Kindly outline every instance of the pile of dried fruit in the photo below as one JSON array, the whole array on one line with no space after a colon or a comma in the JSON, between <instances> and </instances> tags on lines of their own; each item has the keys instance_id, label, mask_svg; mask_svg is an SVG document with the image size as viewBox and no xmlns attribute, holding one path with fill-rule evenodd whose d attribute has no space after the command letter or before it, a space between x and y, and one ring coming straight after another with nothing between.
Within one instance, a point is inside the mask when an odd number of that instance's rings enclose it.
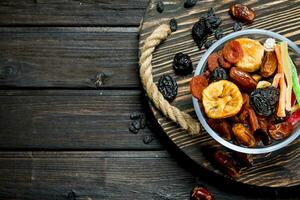
<instances>
[{"instance_id":1,"label":"pile of dried fruit","mask_svg":"<svg viewBox=\"0 0 300 200\"><path fill-rule=\"evenodd\" d=\"M200 104L203 108L208 124L221 136L225 139L239 145L249 147L261 146L270 144L275 140L281 140L289 137L300 118L298 108L296 102L300 103L300 90L297 73L294 64L289 56L286 42L276 44L274 39L268 39L263 46L259 41L247 38L239 38L225 43L223 49L210 55L207 61L207 69L204 74L196 76L191 80L190 85L192 95L198 99ZM291 99L293 91L295 98ZM272 83L268 80L273 79Z\"/></svg>"}]
</instances>

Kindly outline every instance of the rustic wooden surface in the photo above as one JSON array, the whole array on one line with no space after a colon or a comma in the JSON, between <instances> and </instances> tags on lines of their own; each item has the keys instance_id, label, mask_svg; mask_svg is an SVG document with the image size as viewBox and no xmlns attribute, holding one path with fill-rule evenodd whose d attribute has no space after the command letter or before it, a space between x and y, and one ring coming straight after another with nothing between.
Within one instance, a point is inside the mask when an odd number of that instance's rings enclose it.
<instances>
[{"instance_id":1,"label":"rustic wooden surface","mask_svg":"<svg viewBox=\"0 0 300 200\"><path fill-rule=\"evenodd\" d=\"M5 0L0 2L0 155L0 199L50 199L64 200L125 199L188 199L191 188L198 182L207 186L217 199L237 200L242 199L299 199L299 187L274 189L261 187L253 187L232 182L197 165L174 146L172 142L164 135L148 108L138 78L138 46L139 24L147 6L147 0L86 1L70 0L59 1L27 0L13 1ZM134 112L141 112L148 116L149 126L135 135L128 131L130 120L129 115ZM149 144L143 144L144 136L150 136L155 139ZM106 74L103 80L98 76L102 73Z\"/></svg>"},{"instance_id":2,"label":"rustic wooden surface","mask_svg":"<svg viewBox=\"0 0 300 200\"><path fill-rule=\"evenodd\" d=\"M157 0L150 1L145 15L140 33L140 37L139 48L143 46L144 41L159 24L165 23L169 23L170 19L175 18L178 23L178 30L170 35L156 50L152 60L153 67L152 74L156 82L162 74L168 74L176 78L179 87L177 98L171 103L180 109L193 115L196 119L189 89L189 80L194 75L184 76L176 76L172 68L172 63L174 55L179 52L183 52L190 55L195 67L205 49L203 47L200 52L191 35L191 30L194 23L199 20L199 16L206 13L209 8L213 7L216 14L222 18L223 22L221 26L225 34L233 32L233 24L234 22L228 13L228 9L234 1L217 1L203 0L191 9L185 9L182 5L182 1L165 1L165 11L161 14L157 12L156 7ZM267 155L254 155L254 167L242 171L242 175L236 181L256 186L279 187L288 187L300 185L300 160L299 153L300 137L298 139L282 151L278 151ZM300 45L300 26L299 22L300 14L300 0L290 1L285 0L279 1L270 0L258 1L251 1L241 1L253 8L257 14L255 21L250 25L244 25L243 29L254 28L258 28L270 30L282 34L296 43ZM184 153L201 166L222 175L224 175L212 165L203 152L204 147L218 144L205 132L199 137L192 137L170 120L166 118L151 104L152 110L161 127L167 135ZM212 34L208 40L214 39Z\"/></svg>"}]
</instances>

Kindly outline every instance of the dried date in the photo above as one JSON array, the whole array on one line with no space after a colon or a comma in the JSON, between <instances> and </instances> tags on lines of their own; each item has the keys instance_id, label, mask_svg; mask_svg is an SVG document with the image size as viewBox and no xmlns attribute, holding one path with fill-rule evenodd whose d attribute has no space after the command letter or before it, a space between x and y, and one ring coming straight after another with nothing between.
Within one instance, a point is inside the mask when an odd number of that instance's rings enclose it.
<instances>
[{"instance_id":1,"label":"dried date","mask_svg":"<svg viewBox=\"0 0 300 200\"><path fill-rule=\"evenodd\" d=\"M201 185L197 185L199 186L194 187L191 192L190 196L190 200L214 200L214 199L213 195L209 192L207 188Z\"/></svg>"},{"instance_id":2,"label":"dried date","mask_svg":"<svg viewBox=\"0 0 300 200\"><path fill-rule=\"evenodd\" d=\"M233 81L235 83L243 90L248 91L254 90L256 87L257 83L251 76L251 75L246 72L243 71L235 67L232 67L230 70L229 76Z\"/></svg>"},{"instance_id":3,"label":"dried date","mask_svg":"<svg viewBox=\"0 0 300 200\"><path fill-rule=\"evenodd\" d=\"M245 5L241 4L235 4L230 7L229 12L230 14L233 18L242 22L248 23L252 23L254 20L256 16L256 14L254 10L253 10L249 7Z\"/></svg>"}]
</instances>

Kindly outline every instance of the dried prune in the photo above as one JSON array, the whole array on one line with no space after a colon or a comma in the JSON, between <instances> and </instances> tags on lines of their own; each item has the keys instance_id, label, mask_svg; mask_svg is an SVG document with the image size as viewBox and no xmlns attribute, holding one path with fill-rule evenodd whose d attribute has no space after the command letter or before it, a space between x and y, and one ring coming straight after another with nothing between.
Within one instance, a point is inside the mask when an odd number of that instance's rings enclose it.
<instances>
[{"instance_id":1,"label":"dried prune","mask_svg":"<svg viewBox=\"0 0 300 200\"><path fill-rule=\"evenodd\" d=\"M191 79L190 84L190 89L193 96L199 100L203 99L202 98L202 93L204 89L208 86L208 81L205 75L197 75L199 76L195 76Z\"/></svg>"},{"instance_id":2,"label":"dried prune","mask_svg":"<svg viewBox=\"0 0 300 200\"><path fill-rule=\"evenodd\" d=\"M214 81L225 80L229 77L228 76L226 72L223 68L219 67L215 68L212 72L210 76L210 81Z\"/></svg>"},{"instance_id":3,"label":"dried prune","mask_svg":"<svg viewBox=\"0 0 300 200\"><path fill-rule=\"evenodd\" d=\"M178 29L176 28L178 28L176 19L172 18L169 23L171 31L174 32Z\"/></svg>"},{"instance_id":4,"label":"dried prune","mask_svg":"<svg viewBox=\"0 0 300 200\"><path fill-rule=\"evenodd\" d=\"M250 23L255 19L256 15L256 13L249 7L245 5L241 4L235 4L231 6L229 10L230 15L235 19L243 22Z\"/></svg>"},{"instance_id":5,"label":"dried prune","mask_svg":"<svg viewBox=\"0 0 300 200\"><path fill-rule=\"evenodd\" d=\"M160 0L159 2L158 0L156 7L158 12L161 13L164 11L164 4L162 0Z\"/></svg>"},{"instance_id":6,"label":"dried prune","mask_svg":"<svg viewBox=\"0 0 300 200\"><path fill-rule=\"evenodd\" d=\"M238 31L242 30L242 24L239 22L235 22L233 25L233 29L235 32Z\"/></svg>"},{"instance_id":7,"label":"dried prune","mask_svg":"<svg viewBox=\"0 0 300 200\"><path fill-rule=\"evenodd\" d=\"M198 0L186 0L184 4L185 9L186 8L190 8L196 5L196 4Z\"/></svg>"},{"instance_id":8,"label":"dried prune","mask_svg":"<svg viewBox=\"0 0 300 200\"><path fill-rule=\"evenodd\" d=\"M273 87L267 87L269 88L264 88L256 89L251 93L250 98L250 103L251 105L254 109L257 114L264 116L269 116L273 114L275 110L276 105L278 101L279 95L279 91L277 88Z\"/></svg>"},{"instance_id":9,"label":"dried prune","mask_svg":"<svg viewBox=\"0 0 300 200\"><path fill-rule=\"evenodd\" d=\"M199 186L194 187L191 192L190 196L190 200L214 200L214 199L213 195L209 192L207 188L201 185L197 185Z\"/></svg>"},{"instance_id":10,"label":"dried prune","mask_svg":"<svg viewBox=\"0 0 300 200\"><path fill-rule=\"evenodd\" d=\"M139 129L137 129L132 125L129 126L129 131L133 133L133 134L137 134L139 131Z\"/></svg>"},{"instance_id":11,"label":"dried prune","mask_svg":"<svg viewBox=\"0 0 300 200\"><path fill-rule=\"evenodd\" d=\"M193 68L192 62L190 58L187 54L184 54L180 52L175 55L173 61L173 66L174 70L177 75L187 75L193 72Z\"/></svg>"},{"instance_id":12,"label":"dried prune","mask_svg":"<svg viewBox=\"0 0 300 200\"><path fill-rule=\"evenodd\" d=\"M214 35L217 40L222 38L224 36L223 29L219 28L217 30L216 28Z\"/></svg>"},{"instance_id":13,"label":"dried prune","mask_svg":"<svg viewBox=\"0 0 300 200\"><path fill-rule=\"evenodd\" d=\"M168 75L162 75L159 80L158 83L158 88L161 93L167 101L171 102L172 101L176 98L178 87L178 86L175 79Z\"/></svg>"},{"instance_id":14,"label":"dried prune","mask_svg":"<svg viewBox=\"0 0 300 200\"><path fill-rule=\"evenodd\" d=\"M201 49L203 45L207 40L207 37L209 33L207 29L206 28L206 19L204 18L200 18L200 20L194 24L193 28L192 29L192 36L196 44L198 45L199 49Z\"/></svg>"},{"instance_id":15,"label":"dried prune","mask_svg":"<svg viewBox=\"0 0 300 200\"><path fill-rule=\"evenodd\" d=\"M130 114L130 119L135 120L136 119L140 119L142 116L142 114L137 112L133 112L135 113Z\"/></svg>"},{"instance_id":16,"label":"dried prune","mask_svg":"<svg viewBox=\"0 0 300 200\"><path fill-rule=\"evenodd\" d=\"M205 42L204 46L207 50L214 42L215 41L209 40Z\"/></svg>"},{"instance_id":17,"label":"dried prune","mask_svg":"<svg viewBox=\"0 0 300 200\"><path fill-rule=\"evenodd\" d=\"M153 137L148 135L144 137L143 140L144 144L149 144L153 141Z\"/></svg>"}]
</instances>

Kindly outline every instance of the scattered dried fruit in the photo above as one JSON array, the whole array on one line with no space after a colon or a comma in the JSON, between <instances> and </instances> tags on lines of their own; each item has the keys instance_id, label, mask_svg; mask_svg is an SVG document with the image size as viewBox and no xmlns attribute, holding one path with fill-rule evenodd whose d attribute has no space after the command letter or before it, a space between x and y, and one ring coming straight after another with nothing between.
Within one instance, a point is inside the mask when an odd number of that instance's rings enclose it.
<instances>
[{"instance_id":1,"label":"scattered dried fruit","mask_svg":"<svg viewBox=\"0 0 300 200\"><path fill-rule=\"evenodd\" d=\"M240 176L239 171L234 163L234 162L231 156L230 155L223 152L219 150L214 153L213 156L215 162L221 170L222 170L231 177L234 178Z\"/></svg>"},{"instance_id":2,"label":"scattered dried fruit","mask_svg":"<svg viewBox=\"0 0 300 200\"><path fill-rule=\"evenodd\" d=\"M177 75L187 75L193 72L193 68L192 62L190 58L187 54L184 54L180 52L175 55L173 61L173 66L174 70Z\"/></svg>"},{"instance_id":3,"label":"scattered dried fruit","mask_svg":"<svg viewBox=\"0 0 300 200\"><path fill-rule=\"evenodd\" d=\"M225 59L229 62L233 64L237 63L238 61L242 59L243 55L243 51L241 46L240 43L234 40L227 42L224 46L222 53Z\"/></svg>"},{"instance_id":4,"label":"scattered dried fruit","mask_svg":"<svg viewBox=\"0 0 300 200\"><path fill-rule=\"evenodd\" d=\"M159 0L157 3L156 7L158 12L161 13L164 11L164 4L162 0Z\"/></svg>"},{"instance_id":5,"label":"scattered dried fruit","mask_svg":"<svg viewBox=\"0 0 300 200\"><path fill-rule=\"evenodd\" d=\"M197 75L199 76L195 76L191 79L190 84L190 89L193 96L199 100L203 99L202 98L202 93L204 89L208 86L208 81L206 77L204 76L206 75Z\"/></svg>"},{"instance_id":6,"label":"scattered dried fruit","mask_svg":"<svg viewBox=\"0 0 300 200\"><path fill-rule=\"evenodd\" d=\"M210 76L210 81L214 81L225 80L229 77L228 76L226 72L223 68L219 67L215 68L212 72Z\"/></svg>"},{"instance_id":7,"label":"scattered dried fruit","mask_svg":"<svg viewBox=\"0 0 300 200\"><path fill-rule=\"evenodd\" d=\"M274 74L277 68L278 63L275 52L273 51L269 51L271 52L266 52L263 59L262 63L260 67L260 75L266 78Z\"/></svg>"},{"instance_id":8,"label":"scattered dried fruit","mask_svg":"<svg viewBox=\"0 0 300 200\"><path fill-rule=\"evenodd\" d=\"M144 144L149 144L153 141L153 137L148 135L144 137L143 140Z\"/></svg>"},{"instance_id":9,"label":"scattered dried fruit","mask_svg":"<svg viewBox=\"0 0 300 200\"><path fill-rule=\"evenodd\" d=\"M251 76L251 75L246 72L243 71L235 67L231 67L229 75L230 77L233 81L235 83L243 90L248 91L250 91L256 88L257 83Z\"/></svg>"},{"instance_id":10,"label":"scattered dried fruit","mask_svg":"<svg viewBox=\"0 0 300 200\"><path fill-rule=\"evenodd\" d=\"M176 31L178 27L176 19L172 18L169 23L171 31L174 32Z\"/></svg>"},{"instance_id":11,"label":"scattered dried fruit","mask_svg":"<svg viewBox=\"0 0 300 200\"><path fill-rule=\"evenodd\" d=\"M184 7L186 8L190 8L196 5L196 4L198 0L185 0Z\"/></svg>"},{"instance_id":12,"label":"scattered dried fruit","mask_svg":"<svg viewBox=\"0 0 300 200\"><path fill-rule=\"evenodd\" d=\"M207 37L209 33L207 29L206 28L206 19L204 18L200 18L200 20L194 24L193 28L192 29L192 36L196 44L198 45L199 49L201 49L203 45L207 40Z\"/></svg>"},{"instance_id":13,"label":"scattered dried fruit","mask_svg":"<svg viewBox=\"0 0 300 200\"><path fill-rule=\"evenodd\" d=\"M159 80L158 83L158 88L161 93L167 101L171 102L172 101L176 98L177 94L178 86L175 79L168 75L162 75Z\"/></svg>"},{"instance_id":14,"label":"scattered dried fruit","mask_svg":"<svg viewBox=\"0 0 300 200\"><path fill-rule=\"evenodd\" d=\"M253 10L249 7L245 5L241 4L235 4L231 6L229 10L230 15L235 19L241 21L241 22L252 23L256 16L256 14L254 10Z\"/></svg>"},{"instance_id":15,"label":"scattered dried fruit","mask_svg":"<svg viewBox=\"0 0 300 200\"><path fill-rule=\"evenodd\" d=\"M207 188L201 185L200 187L200 185L195 187L194 187L191 192L190 197L191 200L214 200L214 199L213 195L209 192Z\"/></svg>"},{"instance_id":16,"label":"scattered dried fruit","mask_svg":"<svg viewBox=\"0 0 300 200\"><path fill-rule=\"evenodd\" d=\"M131 124L129 127L129 131L133 133L134 134L136 134L140 131L133 126Z\"/></svg>"},{"instance_id":17,"label":"scattered dried fruit","mask_svg":"<svg viewBox=\"0 0 300 200\"><path fill-rule=\"evenodd\" d=\"M240 22L236 22L233 24L233 28L234 32L242 30L242 24Z\"/></svg>"},{"instance_id":18,"label":"scattered dried fruit","mask_svg":"<svg viewBox=\"0 0 300 200\"><path fill-rule=\"evenodd\" d=\"M238 123L233 126L232 130L235 137L239 143L248 147L254 147L256 145L256 141L250 130L247 128L242 124Z\"/></svg>"},{"instance_id":19,"label":"scattered dried fruit","mask_svg":"<svg viewBox=\"0 0 300 200\"><path fill-rule=\"evenodd\" d=\"M222 38L223 37L224 37L223 29L219 28L215 30L215 34L214 35L217 40Z\"/></svg>"}]
</instances>

